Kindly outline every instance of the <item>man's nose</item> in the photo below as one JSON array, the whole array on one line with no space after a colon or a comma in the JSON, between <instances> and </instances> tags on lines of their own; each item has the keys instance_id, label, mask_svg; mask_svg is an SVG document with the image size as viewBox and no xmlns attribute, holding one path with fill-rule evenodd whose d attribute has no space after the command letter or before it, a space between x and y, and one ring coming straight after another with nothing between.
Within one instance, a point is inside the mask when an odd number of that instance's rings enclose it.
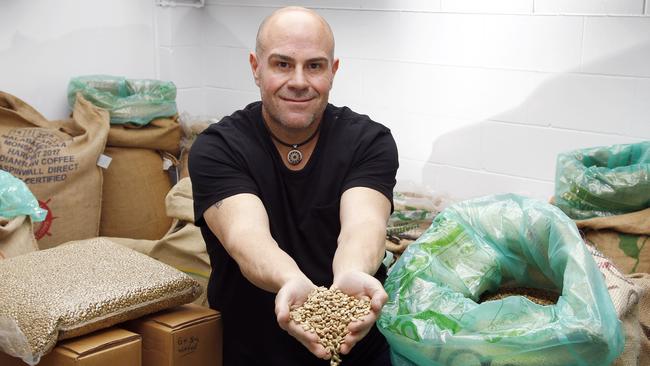
<instances>
[{"instance_id":1,"label":"man's nose","mask_svg":"<svg viewBox=\"0 0 650 366\"><path fill-rule=\"evenodd\" d=\"M305 73L301 67L296 67L291 75L288 85L289 86L296 89L304 89L308 87L308 84Z\"/></svg>"}]
</instances>

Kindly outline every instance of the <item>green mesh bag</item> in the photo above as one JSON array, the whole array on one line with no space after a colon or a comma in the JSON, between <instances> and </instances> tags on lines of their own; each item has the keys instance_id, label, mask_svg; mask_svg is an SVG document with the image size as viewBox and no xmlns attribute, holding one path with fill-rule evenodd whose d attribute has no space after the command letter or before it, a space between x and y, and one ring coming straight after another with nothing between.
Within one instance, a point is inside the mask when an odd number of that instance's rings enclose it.
<instances>
[{"instance_id":1,"label":"green mesh bag","mask_svg":"<svg viewBox=\"0 0 650 366\"><path fill-rule=\"evenodd\" d=\"M177 112L176 103L176 88L173 82L147 79L128 79L121 77L102 75L79 76L70 80L68 87L68 104L72 107L75 102L77 93L81 93L86 99L95 105L109 111L111 124L126 124L145 125L157 118L174 116Z\"/></svg>"},{"instance_id":2,"label":"green mesh bag","mask_svg":"<svg viewBox=\"0 0 650 366\"><path fill-rule=\"evenodd\" d=\"M604 147L598 147L582 149L560 154L557 159L555 186L555 204L570 217L577 220L605 216L618 215L642 210L650 206L650 141L633 144L615 145Z\"/></svg>"},{"instance_id":3,"label":"green mesh bag","mask_svg":"<svg viewBox=\"0 0 650 366\"><path fill-rule=\"evenodd\" d=\"M624 341L621 326L601 274L583 242L573 222L556 207L542 202L513 195L498 195L461 202L446 209L436 217L431 226L416 242L412 243L391 269L385 283L389 298L376 323L391 345L391 356L394 365L501 366L567 366L576 365L607 366L623 351ZM555 305L539 305L522 296L509 296L499 300L477 302L481 294L510 286L554 290L561 294Z\"/></svg>"}]
</instances>

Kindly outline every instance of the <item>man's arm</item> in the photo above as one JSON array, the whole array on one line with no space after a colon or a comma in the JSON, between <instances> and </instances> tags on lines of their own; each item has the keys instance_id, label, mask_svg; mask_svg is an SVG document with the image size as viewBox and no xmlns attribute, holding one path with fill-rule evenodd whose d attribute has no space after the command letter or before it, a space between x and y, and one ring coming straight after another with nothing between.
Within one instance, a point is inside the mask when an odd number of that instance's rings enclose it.
<instances>
[{"instance_id":1,"label":"man's arm","mask_svg":"<svg viewBox=\"0 0 650 366\"><path fill-rule=\"evenodd\" d=\"M362 187L355 187L345 191L341 197L340 210L341 231L338 238L338 246L334 257L333 266L334 277L348 271L355 270L374 275L385 255L385 247L386 227L390 212L391 205L388 199L381 193L373 189Z\"/></svg>"},{"instance_id":2,"label":"man's arm","mask_svg":"<svg viewBox=\"0 0 650 366\"><path fill-rule=\"evenodd\" d=\"M268 216L261 200L253 194L244 193L228 197L218 202L205 211L203 217L208 226L220 241L230 256L235 260L244 276L254 285L269 292L277 293L275 301L275 312L279 326L299 341L311 352L319 358L329 358L329 354L319 342L319 338L315 333L307 332L289 318L290 307L295 304L301 304L306 300L307 296L315 287L299 268L295 261L277 245L270 233Z\"/></svg>"},{"instance_id":3,"label":"man's arm","mask_svg":"<svg viewBox=\"0 0 650 366\"><path fill-rule=\"evenodd\" d=\"M371 313L361 321L351 323L348 327L350 333L345 337L345 342L341 347L341 353L347 354L354 345L366 335L376 320L380 311L387 299L387 295L381 283L373 277L380 265L385 253L385 244L386 226L390 213L391 203L384 195L373 189L362 187L355 187L345 191L341 197L340 210L341 230L338 240L338 246L334 257L333 266L334 281L333 286L350 295L371 298Z\"/></svg>"},{"instance_id":4,"label":"man's arm","mask_svg":"<svg viewBox=\"0 0 650 366\"><path fill-rule=\"evenodd\" d=\"M286 282L294 278L305 276L294 261L287 253L280 249L270 233L268 216L260 199L252 194L237 194L218 202L205 211L203 216L210 229L217 236L227 252L238 264L243 275L256 286L270 292L277 293Z\"/></svg>"}]
</instances>

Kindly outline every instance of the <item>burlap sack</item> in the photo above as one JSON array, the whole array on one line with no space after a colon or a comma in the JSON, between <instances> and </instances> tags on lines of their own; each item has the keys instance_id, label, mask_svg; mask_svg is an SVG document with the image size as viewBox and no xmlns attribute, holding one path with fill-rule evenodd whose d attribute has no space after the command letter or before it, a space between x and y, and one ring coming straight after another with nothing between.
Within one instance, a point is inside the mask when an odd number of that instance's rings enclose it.
<instances>
[{"instance_id":1,"label":"burlap sack","mask_svg":"<svg viewBox=\"0 0 650 366\"><path fill-rule=\"evenodd\" d=\"M107 238L112 241L151 256L188 274L201 285L203 290L202 295L193 303L204 306L208 306L206 290L211 271L210 261L200 229L194 225L193 204L190 178L183 178L168 193L165 201L167 215L174 218L174 222L172 226L162 239L156 241L150 240L136 240L124 238Z\"/></svg>"},{"instance_id":2,"label":"burlap sack","mask_svg":"<svg viewBox=\"0 0 650 366\"><path fill-rule=\"evenodd\" d=\"M156 240L162 238L169 229L173 219L167 216L165 210L165 197L172 186L168 173L163 168L163 159L159 153L153 150L134 148L106 147L105 154L113 159L104 173L104 177L100 231L101 236Z\"/></svg>"},{"instance_id":3,"label":"burlap sack","mask_svg":"<svg viewBox=\"0 0 650 366\"><path fill-rule=\"evenodd\" d=\"M189 161L189 149L182 149L179 161L179 170L178 168L179 176L179 180L184 178L188 178L189 176L188 159Z\"/></svg>"},{"instance_id":4,"label":"burlap sack","mask_svg":"<svg viewBox=\"0 0 650 366\"><path fill-rule=\"evenodd\" d=\"M646 273L636 273L628 276L629 279L642 289L642 291L639 303L639 319L641 330L641 344L640 351L639 366L650 366L650 274Z\"/></svg>"},{"instance_id":5,"label":"burlap sack","mask_svg":"<svg viewBox=\"0 0 650 366\"><path fill-rule=\"evenodd\" d=\"M116 147L133 147L165 151L170 153L175 156L178 156L180 149L181 129L176 117L172 118L159 118L152 121L147 125L140 127L133 125L111 125L110 130L108 135L107 146Z\"/></svg>"},{"instance_id":6,"label":"burlap sack","mask_svg":"<svg viewBox=\"0 0 650 366\"><path fill-rule=\"evenodd\" d=\"M588 245L588 249L604 277L611 298L618 317L622 324L625 335L625 347L622 353L615 361L612 366L632 366L643 365L639 363L642 341L645 337L639 321L639 302L644 293L644 289L637 285L618 270L613 263L597 250L593 247Z\"/></svg>"},{"instance_id":7,"label":"burlap sack","mask_svg":"<svg viewBox=\"0 0 650 366\"><path fill-rule=\"evenodd\" d=\"M3 259L17 256L38 250L38 246L33 233L33 228L31 218L28 216L22 215L9 219L0 216L0 259Z\"/></svg>"},{"instance_id":8,"label":"burlap sack","mask_svg":"<svg viewBox=\"0 0 650 366\"><path fill-rule=\"evenodd\" d=\"M585 238L606 256L612 260L624 273L642 272L646 273L650 272L650 208L638 212L622 215L606 217L601 217L576 221L576 225L583 231Z\"/></svg>"},{"instance_id":9,"label":"burlap sack","mask_svg":"<svg viewBox=\"0 0 650 366\"><path fill-rule=\"evenodd\" d=\"M101 203L102 170L97 165L97 160L104 148L109 128L109 117L107 112L94 106L81 97L77 98L71 119L64 121L48 121L34 109L19 99L9 94L0 92L0 168L23 180L39 201L41 207L48 210L47 218L42 222L34 225L36 239L41 249L49 248L68 241L96 237L99 231L99 223Z\"/></svg>"}]
</instances>

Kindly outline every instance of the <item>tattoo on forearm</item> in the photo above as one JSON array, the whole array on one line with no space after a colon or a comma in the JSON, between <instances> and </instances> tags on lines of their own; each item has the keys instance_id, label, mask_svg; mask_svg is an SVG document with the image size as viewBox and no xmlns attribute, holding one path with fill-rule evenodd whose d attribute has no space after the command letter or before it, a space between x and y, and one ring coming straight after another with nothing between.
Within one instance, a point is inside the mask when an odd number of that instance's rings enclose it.
<instances>
[{"instance_id":1,"label":"tattoo on forearm","mask_svg":"<svg viewBox=\"0 0 650 366\"><path fill-rule=\"evenodd\" d=\"M217 202L213 205L216 209L219 209L222 204L223 204L223 200L221 200Z\"/></svg>"}]
</instances>

